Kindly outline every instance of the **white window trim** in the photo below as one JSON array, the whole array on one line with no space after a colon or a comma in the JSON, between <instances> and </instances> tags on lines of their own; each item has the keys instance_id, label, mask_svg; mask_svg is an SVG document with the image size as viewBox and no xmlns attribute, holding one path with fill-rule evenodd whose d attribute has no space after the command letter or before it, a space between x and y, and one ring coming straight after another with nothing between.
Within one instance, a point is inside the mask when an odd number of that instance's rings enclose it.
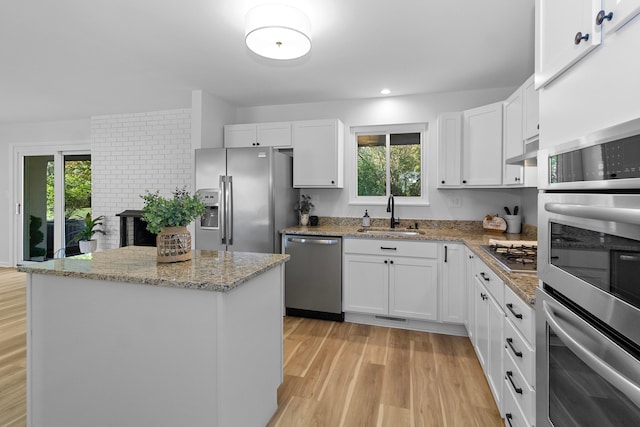
<instances>
[{"instance_id":1,"label":"white window trim","mask_svg":"<svg viewBox=\"0 0 640 427\"><path fill-rule=\"evenodd\" d=\"M378 125L366 126L354 126L350 127L351 136L347 159L350 163L352 171L349 178L349 205L365 206L382 205L386 205L388 201L388 196L357 196L358 189L357 180L358 171L357 156L357 134L372 134L401 133L421 133L421 180L422 186L421 197L406 197L398 196L394 197L395 205L406 206L429 206L428 189L428 175L426 167L427 163L428 142L428 125L425 123L410 123L408 124Z\"/></svg>"}]
</instances>

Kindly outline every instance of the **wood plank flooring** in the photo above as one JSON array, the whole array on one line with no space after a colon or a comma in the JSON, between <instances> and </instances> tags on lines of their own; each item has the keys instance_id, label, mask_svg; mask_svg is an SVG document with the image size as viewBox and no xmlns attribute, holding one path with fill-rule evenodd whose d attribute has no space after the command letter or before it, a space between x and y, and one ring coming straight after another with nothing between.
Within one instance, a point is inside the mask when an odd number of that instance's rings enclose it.
<instances>
[{"instance_id":1,"label":"wood plank flooring","mask_svg":"<svg viewBox=\"0 0 640 427\"><path fill-rule=\"evenodd\" d=\"M0 427L22 427L26 425L26 301L25 274L9 268L0 268Z\"/></svg>"},{"instance_id":2,"label":"wood plank flooring","mask_svg":"<svg viewBox=\"0 0 640 427\"><path fill-rule=\"evenodd\" d=\"M471 344L467 338L355 324L286 317L284 323L285 380L278 390L279 408L268 425L272 427L301 426L473 426L483 427L504 425Z\"/></svg>"},{"instance_id":3,"label":"wood plank flooring","mask_svg":"<svg viewBox=\"0 0 640 427\"><path fill-rule=\"evenodd\" d=\"M285 379L278 392L279 408L268 425L272 427L289 426L301 427L306 426L443 426L486 427L503 425L479 363L467 338L417 332L355 324L287 317L284 322L284 343ZM26 307L25 275L8 268L0 268L0 427L24 427L26 423Z\"/></svg>"}]
</instances>

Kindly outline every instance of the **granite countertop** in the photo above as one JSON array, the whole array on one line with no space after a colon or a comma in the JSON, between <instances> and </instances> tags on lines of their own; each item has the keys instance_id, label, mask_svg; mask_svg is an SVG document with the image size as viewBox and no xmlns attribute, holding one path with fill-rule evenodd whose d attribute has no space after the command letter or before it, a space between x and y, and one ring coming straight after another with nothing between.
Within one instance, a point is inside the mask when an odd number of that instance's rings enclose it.
<instances>
[{"instance_id":1,"label":"granite countertop","mask_svg":"<svg viewBox=\"0 0 640 427\"><path fill-rule=\"evenodd\" d=\"M223 292L228 291L257 276L289 260L289 255L195 250L192 260L173 263L156 263L156 247L128 246L95 253L18 266L18 271L30 273L150 285Z\"/></svg>"},{"instance_id":2,"label":"granite countertop","mask_svg":"<svg viewBox=\"0 0 640 427\"><path fill-rule=\"evenodd\" d=\"M456 221L443 222L433 222L435 227L429 227L428 222L423 222L419 228L420 234L414 236L367 234L358 232L361 226L350 224L322 224L318 226L295 226L282 229L281 233L294 234L367 238L415 240L422 241L460 242L465 244L500 277L509 288L524 301L530 305L535 305L535 291L538 284L537 274L509 273L505 270L488 254L479 246L488 245L490 239L519 240L537 240L537 236L533 231L522 234L500 234L483 232L481 228L469 228L465 222L461 222L460 227L456 227ZM402 228L403 231L416 231Z\"/></svg>"}]
</instances>

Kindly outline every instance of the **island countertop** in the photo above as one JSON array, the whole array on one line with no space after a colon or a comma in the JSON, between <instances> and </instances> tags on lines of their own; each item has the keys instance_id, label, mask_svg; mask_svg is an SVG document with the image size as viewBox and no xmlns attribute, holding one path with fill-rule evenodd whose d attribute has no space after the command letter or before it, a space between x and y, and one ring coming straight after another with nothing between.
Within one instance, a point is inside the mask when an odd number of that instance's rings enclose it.
<instances>
[{"instance_id":1,"label":"island countertop","mask_svg":"<svg viewBox=\"0 0 640 427\"><path fill-rule=\"evenodd\" d=\"M38 263L34 263L18 266L18 271L29 273L70 277L160 286L222 292L226 292L259 275L289 260L289 255L255 253L194 250L192 260L173 263L157 263L156 258L156 247L127 246L119 248Z\"/></svg>"}]
</instances>

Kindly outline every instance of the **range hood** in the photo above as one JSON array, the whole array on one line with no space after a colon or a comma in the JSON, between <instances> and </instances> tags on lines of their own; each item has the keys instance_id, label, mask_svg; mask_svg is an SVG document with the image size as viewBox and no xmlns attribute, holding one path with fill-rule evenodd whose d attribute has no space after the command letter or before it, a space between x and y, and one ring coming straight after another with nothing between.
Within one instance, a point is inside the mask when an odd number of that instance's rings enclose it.
<instances>
[{"instance_id":1,"label":"range hood","mask_svg":"<svg viewBox=\"0 0 640 427\"><path fill-rule=\"evenodd\" d=\"M510 164L516 165L531 166L537 166L537 153L539 145L539 141L535 139L535 141L525 144L525 153L521 155L509 158L505 160L505 163Z\"/></svg>"}]
</instances>

